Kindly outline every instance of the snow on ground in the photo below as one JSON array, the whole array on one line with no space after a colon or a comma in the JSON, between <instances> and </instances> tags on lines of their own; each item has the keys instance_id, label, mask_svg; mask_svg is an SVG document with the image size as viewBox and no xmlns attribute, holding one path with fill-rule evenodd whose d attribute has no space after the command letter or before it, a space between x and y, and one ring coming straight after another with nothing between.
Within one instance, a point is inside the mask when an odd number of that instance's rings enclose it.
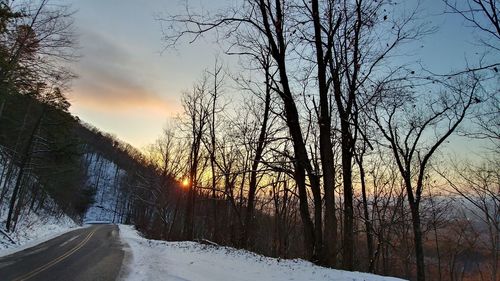
<instances>
[{"instance_id":1,"label":"snow on ground","mask_svg":"<svg viewBox=\"0 0 500 281\"><path fill-rule=\"evenodd\" d=\"M58 218L51 216L40 216L32 212L32 213L22 218L18 223L14 232L9 234L18 244L23 244L32 239L52 234L53 233L59 233L68 229L71 228L77 227L76 223L67 216L62 216Z\"/></svg>"},{"instance_id":2,"label":"snow on ground","mask_svg":"<svg viewBox=\"0 0 500 281\"><path fill-rule=\"evenodd\" d=\"M32 211L28 214L22 213L19 219L14 232L7 233L16 243L16 244L11 243L7 237L0 233L0 256L6 255L19 250L20 247L25 246L25 244L34 245L50 239L75 228L78 226L72 219L65 215L56 216L50 212L42 209L36 212ZM5 230L4 223L6 220L8 212L7 204L3 204L0 208L0 227Z\"/></svg>"},{"instance_id":3,"label":"snow on ground","mask_svg":"<svg viewBox=\"0 0 500 281\"><path fill-rule=\"evenodd\" d=\"M116 222L120 223L123 219L123 214L116 213L123 202L124 197L121 193L120 186L121 179L126 175L125 171L121 169L113 162L96 153L90 153L83 156L87 166L87 185L94 189L96 193L94 197L95 201L88 209L84 217L84 222L99 221Z\"/></svg>"},{"instance_id":4,"label":"snow on ground","mask_svg":"<svg viewBox=\"0 0 500 281\"><path fill-rule=\"evenodd\" d=\"M247 251L226 247L209 246L193 242L172 242L149 240L141 237L132 226L120 225L120 236L123 242L128 244L131 256L125 259L124 279L130 281L150 280L179 281L251 281L255 280L264 281L282 281L286 280L305 281L321 281L325 280L346 281L401 281L401 279L386 277L364 273L337 270L320 267L306 261L298 259L292 260L282 260L261 256Z\"/></svg>"},{"instance_id":5,"label":"snow on ground","mask_svg":"<svg viewBox=\"0 0 500 281\"><path fill-rule=\"evenodd\" d=\"M32 210L24 209L19 215L18 222L13 233L12 231L7 235L15 241L14 245L4 234L0 232L0 256L4 256L36 244L43 242L75 228L77 225L72 219L58 211L54 201L50 197L45 200L44 207L37 210ZM7 189L4 199L3 204L0 201L0 229L5 232L5 225L8 214L8 210L14 182L0 182L0 193L3 192L3 188ZM0 171L3 171L3 163L0 162Z\"/></svg>"},{"instance_id":6,"label":"snow on ground","mask_svg":"<svg viewBox=\"0 0 500 281\"><path fill-rule=\"evenodd\" d=\"M19 239L18 244L5 244L0 243L0 257L6 256L14 253L20 251L33 247L37 245L45 242L61 235L68 232L83 227L73 227L75 226L67 227L51 225L44 229L37 229L30 235L23 236L23 239Z\"/></svg>"}]
</instances>

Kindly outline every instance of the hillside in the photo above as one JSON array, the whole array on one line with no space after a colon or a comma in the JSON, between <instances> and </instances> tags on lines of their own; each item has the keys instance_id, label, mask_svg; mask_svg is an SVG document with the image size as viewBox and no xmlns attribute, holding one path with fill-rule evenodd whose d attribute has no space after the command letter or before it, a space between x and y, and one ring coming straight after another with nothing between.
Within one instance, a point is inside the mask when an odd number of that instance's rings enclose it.
<instances>
[{"instance_id":1,"label":"hillside","mask_svg":"<svg viewBox=\"0 0 500 281\"><path fill-rule=\"evenodd\" d=\"M76 227L77 223L63 212L59 208L52 198L48 197L44 203L38 202L36 207L22 210L19 214L18 222L13 232L8 233L8 238L5 234L0 234L0 250L19 246L40 238L51 236L55 234L67 231L68 229ZM0 206L0 230L3 231L7 218L9 205L4 202L10 202L12 195L12 190L13 180L9 181L3 176L0 181L0 191L2 199ZM2 176L10 164L10 161L0 161L0 169ZM14 240L14 244L10 239Z\"/></svg>"},{"instance_id":2,"label":"hillside","mask_svg":"<svg viewBox=\"0 0 500 281\"><path fill-rule=\"evenodd\" d=\"M92 188L94 195L93 202L88 208L83 216L83 222L104 221L115 223L119 223L124 222L126 215L125 211L127 200L127 195L122 193L121 186L126 176L126 172L113 162L103 157L97 153L88 153L83 156L84 161L87 172L87 178L86 185Z\"/></svg>"},{"instance_id":3,"label":"hillside","mask_svg":"<svg viewBox=\"0 0 500 281\"><path fill-rule=\"evenodd\" d=\"M133 182L138 180L134 175L140 173L156 173L142 162L141 154L129 145L82 122L63 109L39 101L29 96L12 95L7 97L4 110L0 116L0 231L0 248L16 247L32 240L62 232L88 221L130 222L131 218L129 196L125 191L133 187Z\"/></svg>"}]
</instances>

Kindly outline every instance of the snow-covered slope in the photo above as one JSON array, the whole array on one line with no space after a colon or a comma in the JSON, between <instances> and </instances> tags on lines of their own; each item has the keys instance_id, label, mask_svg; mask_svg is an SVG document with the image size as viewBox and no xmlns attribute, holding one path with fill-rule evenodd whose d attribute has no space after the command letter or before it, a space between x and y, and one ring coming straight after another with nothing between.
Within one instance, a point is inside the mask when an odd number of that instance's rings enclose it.
<instances>
[{"instance_id":1,"label":"snow-covered slope","mask_svg":"<svg viewBox=\"0 0 500 281\"><path fill-rule=\"evenodd\" d=\"M53 235L66 232L70 229L77 227L77 224L71 219L65 215L61 215L60 217L56 217L43 210L36 212L31 212L28 214L22 214L16 227L14 232L8 234L15 242L15 244L11 243L3 234L0 234L0 256L3 249L12 248L16 248L34 240L37 240L46 237L53 237ZM0 218L0 223L5 221L7 217L7 208L6 204L2 206ZM2 224L2 230L3 228L3 223Z\"/></svg>"},{"instance_id":2,"label":"snow-covered slope","mask_svg":"<svg viewBox=\"0 0 500 281\"><path fill-rule=\"evenodd\" d=\"M125 196L122 196L121 189L121 179L126 175L125 171L121 169L114 163L96 153L91 153L84 156L84 161L86 162L87 172L87 185L95 191L94 202L87 211L84 217L84 222L95 221L104 221L116 223L124 222L124 213L123 211Z\"/></svg>"},{"instance_id":3,"label":"snow-covered slope","mask_svg":"<svg viewBox=\"0 0 500 281\"><path fill-rule=\"evenodd\" d=\"M16 244L11 243L4 237L0 233L0 257L12 254L13 253L39 244L77 228L78 227L75 222L66 216L60 218L48 217L44 217L33 213L29 218L24 218L18 225L18 226L14 232L8 235L15 240Z\"/></svg>"},{"instance_id":4,"label":"snow-covered slope","mask_svg":"<svg viewBox=\"0 0 500 281\"><path fill-rule=\"evenodd\" d=\"M57 234L67 231L72 228L77 227L77 224L69 217L58 211L58 208L50 197L45 200L43 208L24 209L20 212L17 224L14 231L8 234L11 239L14 240L15 244L11 242L9 238L4 234L0 233L0 255L7 253L6 249L14 249L32 241L42 239L45 237L52 237ZM7 182L0 181L0 193L4 193L3 201L0 204L0 229L4 231L8 213L9 204L12 194L13 186L15 177L11 177L11 180ZM0 163L0 173L4 173L7 166L10 164L8 159L4 158ZM15 166L14 167L14 173L17 173Z\"/></svg>"},{"instance_id":5,"label":"snow-covered slope","mask_svg":"<svg viewBox=\"0 0 500 281\"><path fill-rule=\"evenodd\" d=\"M356 272L350 272L319 267L309 262L300 259L290 260L283 260L265 257L243 250L237 250L233 248L204 245L193 242L169 242L144 239L130 226L120 225L120 236L123 242L129 245L130 249L129 256L125 261L126 268L124 274L126 280L134 281L143 280L154 281L152 280L173 281L185 280L194 281L252 281L256 280L263 281L282 281L286 280L305 281L321 281L325 280L346 281L396 281L400 279Z\"/></svg>"},{"instance_id":6,"label":"snow-covered slope","mask_svg":"<svg viewBox=\"0 0 500 281\"><path fill-rule=\"evenodd\" d=\"M121 169L114 163L103 157L97 153L90 153L82 157L83 164L82 167L86 169L86 186L95 191L94 202L88 209L83 218L83 222L96 221L123 222L125 215L124 208L126 204L127 197L122 195L121 188L121 180L126 175L125 171ZM18 217L14 232L8 233L9 238L4 234L0 233L0 249L16 248L28 242L38 240L44 237L50 237L57 233L61 233L78 226L75 222L63 213L52 199L47 196L43 203L43 207L39 208L37 203L28 208L23 208ZM6 231L5 223L7 220L9 204L16 178L17 168L15 165L11 165L10 160L6 154L1 154L0 165L0 195L1 200L0 204L0 230ZM36 179L33 175L31 179L37 186ZM5 176L10 168L12 175ZM27 202L32 199L26 198ZM15 243L10 242L11 238Z\"/></svg>"}]
</instances>

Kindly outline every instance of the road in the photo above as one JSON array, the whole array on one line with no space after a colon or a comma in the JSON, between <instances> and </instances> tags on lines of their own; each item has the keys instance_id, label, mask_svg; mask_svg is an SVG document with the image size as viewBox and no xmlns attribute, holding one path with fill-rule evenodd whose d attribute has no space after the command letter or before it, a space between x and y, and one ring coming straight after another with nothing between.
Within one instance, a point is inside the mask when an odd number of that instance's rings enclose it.
<instances>
[{"instance_id":1,"label":"road","mask_svg":"<svg viewBox=\"0 0 500 281\"><path fill-rule=\"evenodd\" d=\"M89 227L72 231L28 249L0 258L0 281L14 280L19 281L23 280L80 281L116 280L122 265L124 254L119 238L119 228L115 225L94 225Z\"/></svg>"}]
</instances>

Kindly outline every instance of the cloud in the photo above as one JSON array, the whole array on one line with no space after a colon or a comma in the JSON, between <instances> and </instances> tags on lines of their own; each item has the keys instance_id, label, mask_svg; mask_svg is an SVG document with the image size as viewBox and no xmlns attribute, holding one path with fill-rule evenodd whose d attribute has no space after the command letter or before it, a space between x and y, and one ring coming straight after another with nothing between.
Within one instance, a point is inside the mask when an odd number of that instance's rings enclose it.
<instances>
[{"instance_id":1,"label":"cloud","mask_svg":"<svg viewBox=\"0 0 500 281\"><path fill-rule=\"evenodd\" d=\"M75 68L79 77L74 84L73 91L69 98L76 107L91 109L95 111L114 112L118 113L140 111L165 117L175 115L180 110L179 106L175 101L167 99L154 90L154 77L157 77L157 73L148 73L149 69L140 61L136 59L137 55L107 38L96 33L87 31L83 33L81 42L85 43L82 47L83 57Z\"/></svg>"}]
</instances>

